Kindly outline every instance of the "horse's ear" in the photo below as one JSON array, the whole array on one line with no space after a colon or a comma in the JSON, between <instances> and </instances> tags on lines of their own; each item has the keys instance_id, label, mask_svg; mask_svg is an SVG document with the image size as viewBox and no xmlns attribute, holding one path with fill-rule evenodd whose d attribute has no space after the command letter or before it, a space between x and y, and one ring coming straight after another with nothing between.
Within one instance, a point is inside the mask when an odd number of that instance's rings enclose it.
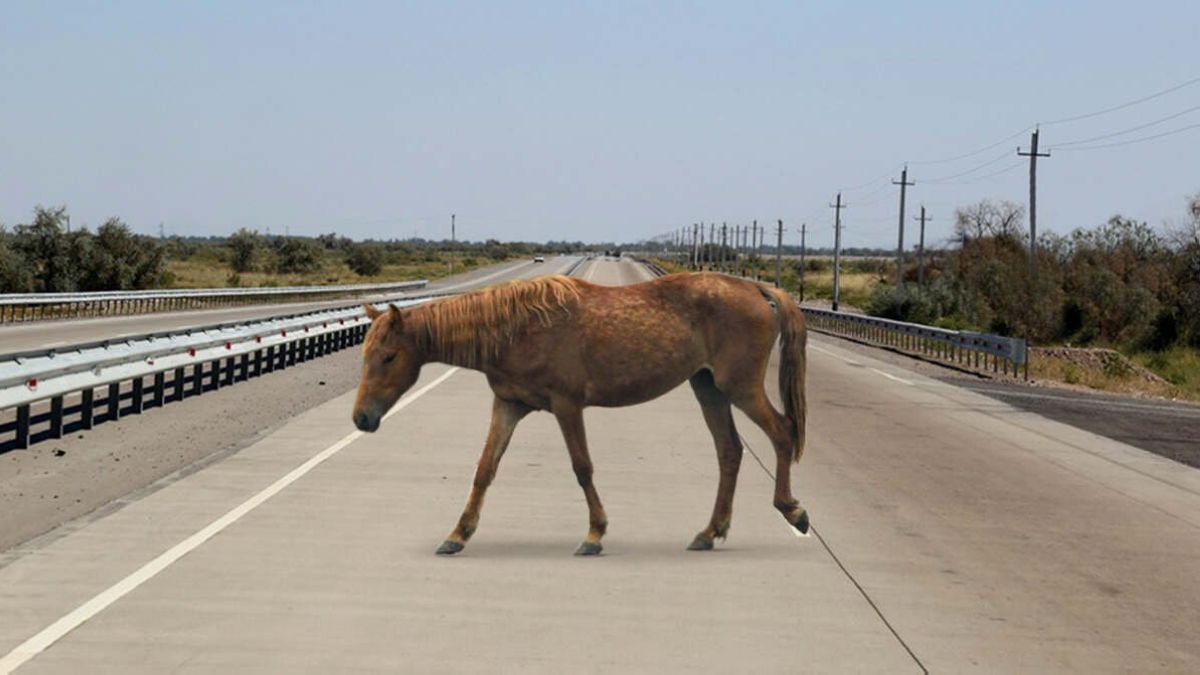
<instances>
[{"instance_id":1,"label":"horse's ear","mask_svg":"<svg viewBox=\"0 0 1200 675\"><path fill-rule=\"evenodd\" d=\"M389 303L389 307L388 312L392 321L392 326L397 328L400 324L402 315L398 307L394 304Z\"/></svg>"},{"instance_id":2,"label":"horse's ear","mask_svg":"<svg viewBox=\"0 0 1200 675\"><path fill-rule=\"evenodd\" d=\"M373 321L383 313L368 303L364 303L363 307L369 319Z\"/></svg>"}]
</instances>

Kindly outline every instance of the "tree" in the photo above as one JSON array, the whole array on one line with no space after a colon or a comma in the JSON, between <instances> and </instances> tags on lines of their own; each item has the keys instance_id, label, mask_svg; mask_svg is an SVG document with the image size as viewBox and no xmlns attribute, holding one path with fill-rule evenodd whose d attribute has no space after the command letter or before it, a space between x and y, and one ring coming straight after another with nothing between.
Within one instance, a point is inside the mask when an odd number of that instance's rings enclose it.
<instances>
[{"instance_id":1,"label":"tree","mask_svg":"<svg viewBox=\"0 0 1200 675\"><path fill-rule=\"evenodd\" d=\"M320 268L323 255L323 248L313 240L299 237L280 237L273 239L272 244L276 257L274 268L277 273L305 273L312 272Z\"/></svg>"},{"instance_id":2,"label":"tree","mask_svg":"<svg viewBox=\"0 0 1200 675\"><path fill-rule=\"evenodd\" d=\"M378 274L383 270L384 254L382 247L377 244L368 243L354 245L347 256L347 264L355 273L361 276L373 276Z\"/></svg>"},{"instance_id":3,"label":"tree","mask_svg":"<svg viewBox=\"0 0 1200 675\"><path fill-rule=\"evenodd\" d=\"M955 233L960 240L987 237L1005 237L1019 240L1024 237L1023 219L1025 214L1024 207L1009 201L1002 201L998 203L985 199L975 204L955 209Z\"/></svg>"},{"instance_id":4,"label":"tree","mask_svg":"<svg viewBox=\"0 0 1200 675\"><path fill-rule=\"evenodd\" d=\"M227 242L233 253L231 264L232 269L238 273L254 271L257 267L263 245L263 237L255 230L249 230L242 227L228 238Z\"/></svg>"}]
</instances>

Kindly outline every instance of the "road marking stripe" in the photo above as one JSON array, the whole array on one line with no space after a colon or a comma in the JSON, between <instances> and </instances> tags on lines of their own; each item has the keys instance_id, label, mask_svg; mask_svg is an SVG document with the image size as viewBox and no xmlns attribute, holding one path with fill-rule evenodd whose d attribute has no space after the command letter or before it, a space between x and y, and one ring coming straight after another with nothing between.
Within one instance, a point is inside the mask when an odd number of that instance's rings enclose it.
<instances>
[{"instance_id":1,"label":"road marking stripe","mask_svg":"<svg viewBox=\"0 0 1200 675\"><path fill-rule=\"evenodd\" d=\"M356 430L314 456L269 486L163 553L123 579L95 596L18 646L0 660L0 674L7 674L24 664L81 625L253 510L366 433ZM460 368L452 367L433 381L407 396L393 407L382 419L386 420L452 376Z\"/></svg>"},{"instance_id":2,"label":"road marking stripe","mask_svg":"<svg viewBox=\"0 0 1200 675\"><path fill-rule=\"evenodd\" d=\"M852 365L861 366L861 363L845 357L831 351L815 346L809 346L809 348L833 357Z\"/></svg>"},{"instance_id":3,"label":"road marking stripe","mask_svg":"<svg viewBox=\"0 0 1200 675\"><path fill-rule=\"evenodd\" d=\"M913 386L913 382L891 374L879 369L871 367L870 370L889 379L906 385Z\"/></svg>"}]
</instances>

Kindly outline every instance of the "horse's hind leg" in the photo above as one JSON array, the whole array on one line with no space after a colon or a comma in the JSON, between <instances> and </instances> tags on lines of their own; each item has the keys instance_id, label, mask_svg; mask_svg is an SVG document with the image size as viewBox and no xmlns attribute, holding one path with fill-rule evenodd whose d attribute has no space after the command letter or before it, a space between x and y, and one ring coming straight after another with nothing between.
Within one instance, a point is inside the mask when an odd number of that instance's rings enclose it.
<instances>
[{"instance_id":1,"label":"horse's hind leg","mask_svg":"<svg viewBox=\"0 0 1200 675\"><path fill-rule=\"evenodd\" d=\"M494 401L490 428L484 448L478 463L473 485L465 508L458 523L437 551L438 555L449 555L460 552L476 529L484 496L497 471L498 465L507 447L518 422L531 411L522 403L505 400L496 396Z\"/></svg>"},{"instance_id":2,"label":"horse's hind leg","mask_svg":"<svg viewBox=\"0 0 1200 675\"><path fill-rule=\"evenodd\" d=\"M761 384L761 380L730 391L730 396L736 406L741 410L767 434L773 445L777 459L775 477L774 505L800 533L807 534L809 529L809 519L806 511L792 495L790 480L794 442L792 428L787 419L772 406Z\"/></svg>"},{"instance_id":3,"label":"horse's hind leg","mask_svg":"<svg viewBox=\"0 0 1200 675\"><path fill-rule=\"evenodd\" d=\"M561 401L554 401L552 408L564 436L577 480L584 492L589 511L589 531L587 536L574 553L578 555L597 555L602 551L601 538L605 533L607 525L607 518L592 480L593 468L587 446L582 412L582 408L572 403Z\"/></svg>"},{"instance_id":4,"label":"horse's hind leg","mask_svg":"<svg viewBox=\"0 0 1200 675\"><path fill-rule=\"evenodd\" d=\"M715 505L710 522L706 528L699 533L688 547L689 550L709 550L713 548L714 538L724 538L727 534L731 521L732 503L743 452L743 448L733 420L730 399L715 386L711 372L704 370L690 377L690 383L701 406L705 421L714 439L719 463L720 476Z\"/></svg>"}]
</instances>

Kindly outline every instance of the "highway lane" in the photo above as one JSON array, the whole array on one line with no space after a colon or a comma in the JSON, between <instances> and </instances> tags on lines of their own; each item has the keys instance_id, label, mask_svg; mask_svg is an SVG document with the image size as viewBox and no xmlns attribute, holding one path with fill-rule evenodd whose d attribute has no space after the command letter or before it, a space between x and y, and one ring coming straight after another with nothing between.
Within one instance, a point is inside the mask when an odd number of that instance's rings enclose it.
<instances>
[{"instance_id":1,"label":"highway lane","mask_svg":"<svg viewBox=\"0 0 1200 675\"><path fill-rule=\"evenodd\" d=\"M177 330L189 327L293 314L353 304L353 297L311 302L281 303L112 317L35 322L0 326L0 353L17 352L162 331ZM488 266L431 283L426 289L406 294L391 294L384 296L363 296L362 300L397 297L432 292L459 291L516 278L563 272L578 256L549 257L544 264L527 259Z\"/></svg>"},{"instance_id":2,"label":"highway lane","mask_svg":"<svg viewBox=\"0 0 1200 675\"><path fill-rule=\"evenodd\" d=\"M38 635L28 651L8 657L26 672L281 670L374 670L679 672L684 670L837 671L1185 671L1200 659L1200 475L1193 469L812 337L809 350L810 440L805 459L794 469L798 496L810 510L817 536L798 539L772 508L765 437L739 414L737 423L747 444L729 540L709 554L683 551L707 518L716 486L716 461L696 405L686 385L643 407L587 411L596 482L611 520L604 557L577 559L569 555L586 528L586 510L556 427L549 415L532 415L519 428L490 493L479 531L463 556L447 559L431 554L458 516L486 428L490 397L482 375L438 366L426 368L411 400L370 437L350 433L350 392L309 411L256 444L12 561L0 571L0 596L13 611L0 613L0 656ZM629 283L648 277L631 263L603 261L579 270L596 283Z\"/></svg>"}]
</instances>

